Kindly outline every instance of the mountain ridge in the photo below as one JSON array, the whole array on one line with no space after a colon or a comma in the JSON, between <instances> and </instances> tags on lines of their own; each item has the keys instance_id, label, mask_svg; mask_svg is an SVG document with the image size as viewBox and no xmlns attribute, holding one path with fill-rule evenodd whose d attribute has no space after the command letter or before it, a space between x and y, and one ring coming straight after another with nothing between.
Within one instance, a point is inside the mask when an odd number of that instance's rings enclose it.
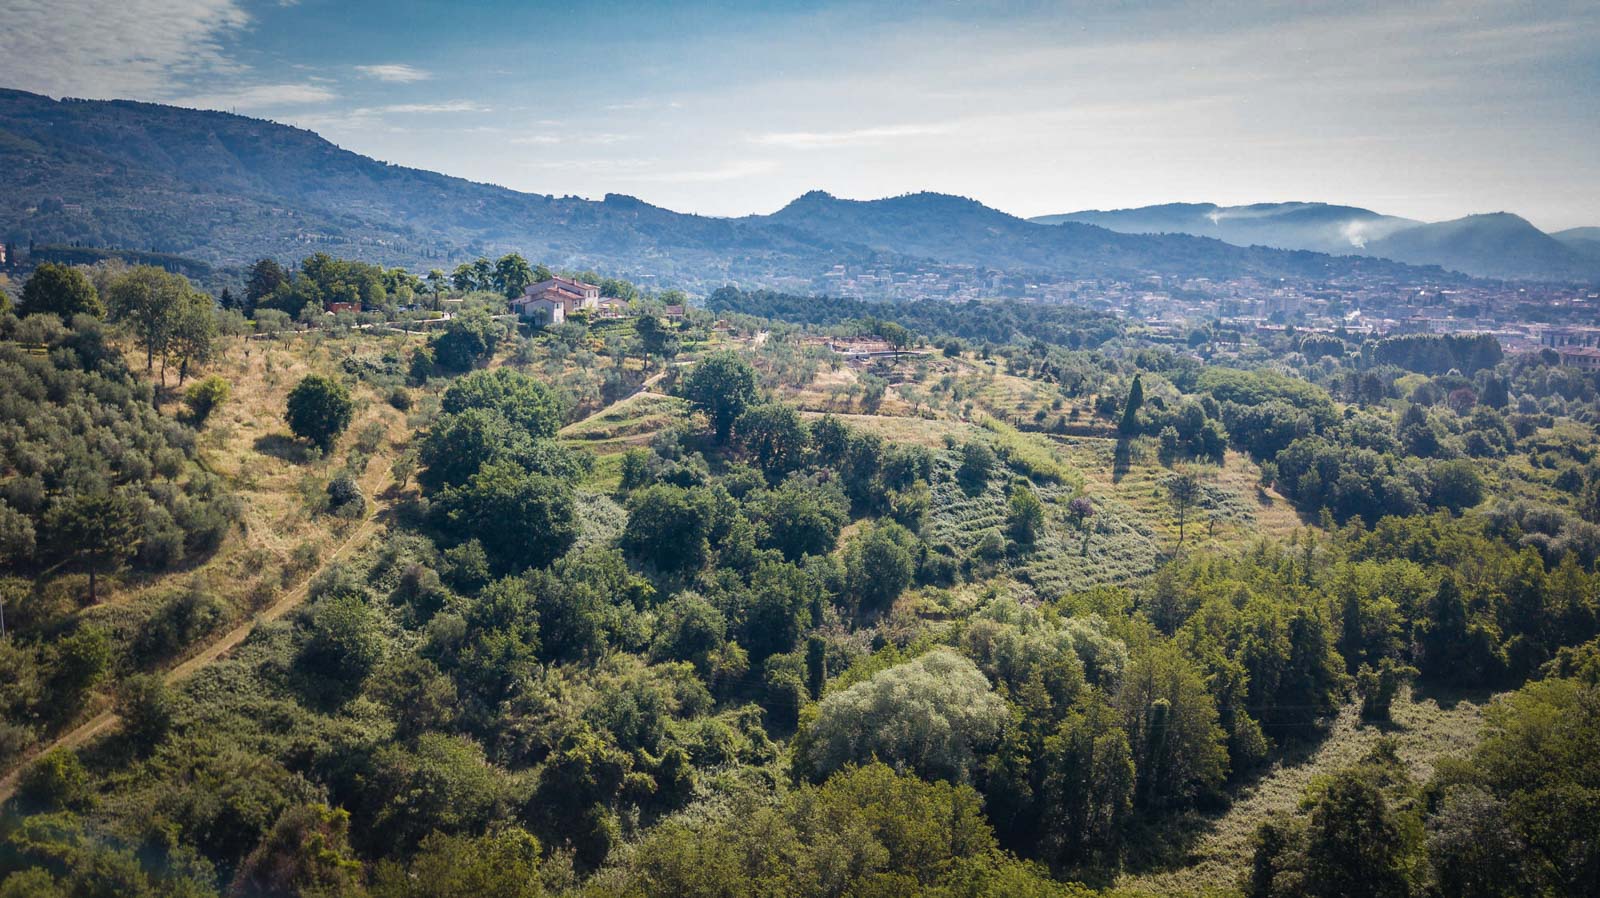
<instances>
[{"instance_id":1,"label":"mountain ridge","mask_svg":"<svg viewBox=\"0 0 1600 898\"><path fill-rule=\"evenodd\" d=\"M1600 280L1600 237L1583 233L1545 234L1512 212L1470 216L1448 222L1425 222L1383 214L1359 207L1315 202L1281 202L1231 206L1203 203L1173 203L1113 210L1092 210L1034 217L1028 220L1039 224L1088 223L1125 233L1179 233L1216 238L1237 245L1255 245L1382 258L1415 265L1436 265L1477 277L1534 280ZM1575 232L1592 231L1600 235L1600 229L1570 229Z\"/></svg>"},{"instance_id":2,"label":"mountain ridge","mask_svg":"<svg viewBox=\"0 0 1600 898\"><path fill-rule=\"evenodd\" d=\"M319 250L422 269L515 250L560 268L596 267L663 285L705 288L726 284L816 290L835 267L902 270L928 269L981 280L990 272L1016 277L1334 277L1363 273L1418 280L1439 280L1443 273L1373 259L1237 246L1210 237L1129 235L1088 224L1041 226L964 197L925 192L876 200L845 200L811 190L771 215L720 218L680 213L616 192L597 200L525 192L380 161L340 148L309 130L227 113L128 101L59 100L15 90L0 90L0 236L12 242L78 244L179 254L214 265L239 265L267 255L290 260Z\"/></svg>"},{"instance_id":3,"label":"mountain ridge","mask_svg":"<svg viewBox=\"0 0 1600 898\"><path fill-rule=\"evenodd\" d=\"M1358 253L1368 240L1420 223L1358 207L1315 202L1294 201L1230 206L1207 203L1173 203L1114 210L1092 210L1031 218L1035 223L1056 224L1071 222L1091 224L1125 233L1179 233L1216 238L1240 246L1258 245L1339 254Z\"/></svg>"},{"instance_id":4,"label":"mountain ridge","mask_svg":"<svg viewBox=\"0 0 1600 898\"><path fill-rule=\"evenodd\" d=\"M1424 224L1398 231L1369 245L1368 252L1412 264L1432 264L1485 277L1526 280L1563 279L1579 280L1596 277L1598 270L1578 252L1538 229L1521 216L1504 211L1471 215L1448 221Z\"/></svg>"}]
</instances>

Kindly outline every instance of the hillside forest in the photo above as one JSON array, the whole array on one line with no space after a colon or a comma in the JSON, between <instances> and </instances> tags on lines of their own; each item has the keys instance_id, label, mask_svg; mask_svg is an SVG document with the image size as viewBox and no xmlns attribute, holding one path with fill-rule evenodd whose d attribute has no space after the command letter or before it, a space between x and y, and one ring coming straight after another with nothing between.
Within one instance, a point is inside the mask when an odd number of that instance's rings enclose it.
<instances>
[{"instance_id":1,"label":"hillside forest","mask_svg":"<svg viewBox=\"0 0 1600 898\"><path fill-rule=\"evenodd\" d=\"M1238 332L1200 320L1180 339L1074 306L1007 301L874 303L722 288L698 303L590 272L554 272L513 254L426 275L318 254L294 266L257 262L242 293L213 297L177 272L119 261L44 263L0 294L0 897L26 896L1157 896L1587 896L1600 878L1600 391L1596 374L1563 367L1554 352L1506 356L1494 338ZM619 311L533 325L508 313L507 297L559 273L600 285Z\"/></svg>"}]
</instances>

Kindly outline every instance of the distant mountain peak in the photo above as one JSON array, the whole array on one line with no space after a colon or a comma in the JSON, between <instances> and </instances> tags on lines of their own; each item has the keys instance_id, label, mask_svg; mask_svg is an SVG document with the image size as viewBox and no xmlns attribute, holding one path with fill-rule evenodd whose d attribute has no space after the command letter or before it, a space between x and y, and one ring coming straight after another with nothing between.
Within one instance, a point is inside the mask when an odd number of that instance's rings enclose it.
<instances>
[{"instance_id":1,"label":"distant mountain peak","mask_svg":"<svg viewBox=\"0 0 1600 898\"><path fill-rule=\"evenodd\" d=\"M1600 278L1600 267L1577 250L1541 231L1520 215L1501 211L1475 214L1448 221L1420 225L1398 231L1372 243L1367 249L1373 254L1414 264L1437 264L1447 268L1485 277L1545 280L1579 280Z\"/></svg>"}]
</instances>

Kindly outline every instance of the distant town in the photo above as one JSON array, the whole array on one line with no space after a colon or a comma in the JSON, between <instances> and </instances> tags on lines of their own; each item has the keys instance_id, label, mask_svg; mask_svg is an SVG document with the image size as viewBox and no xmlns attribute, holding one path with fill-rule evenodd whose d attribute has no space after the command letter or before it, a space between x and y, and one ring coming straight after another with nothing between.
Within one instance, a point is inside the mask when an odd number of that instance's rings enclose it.
<instances>
[{"instance_id":1,"label":"distant town","mask_svg":"<svg viewBox=\"0 0 1600 898\"><path fill-rule=\"evenodd\" d=\"M784 288L859 299L977 301L1001 297L1075 305L1118 314L1146 325L1150 337L1181 339L1196 321L1212 322L1219 332L1270 334L1290 330L1378 337L1412 333L1453 334L1486 332L1497 337L1508 354L1548 347L1562 354L1562 363L1586 370L1600 370L1600 287L1443 278L1439 283L1403 282L1385 278L1338 278L1315 282L1269 281L1256 278L1222 279L1151 276L1140 279L1023 279L996 271L939 265L910 269L851 269L838 264L820 279L783 284Z\"/></svg>"}]
</instances>

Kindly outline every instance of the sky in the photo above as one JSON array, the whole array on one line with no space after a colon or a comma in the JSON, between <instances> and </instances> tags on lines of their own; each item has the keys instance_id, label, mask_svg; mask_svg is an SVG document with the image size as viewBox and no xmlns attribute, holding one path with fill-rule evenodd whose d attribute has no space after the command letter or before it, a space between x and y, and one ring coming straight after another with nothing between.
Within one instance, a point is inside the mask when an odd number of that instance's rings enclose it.
<instances>
[{"instance_id":1,"label":"sky","mask_svg":"<svg viewBox=\"0 0 1600 898\"><path fill-rule=\"evenodd\" d=\"M1515 211L1547 230L1600 223L1600 2L1575 2L1117 2L616 2L427 2L416 0L0 0L0 85L59 96L138 99L229 111L310 128L347 149L386 160L538 193L592 197L619 192L680 211L729 216L771 212L811 188L860 199L929 190L966 196L1022 216L1170 202L1327 201L1432 221L1491 211Z\"/></svg>"}]
</instances>

